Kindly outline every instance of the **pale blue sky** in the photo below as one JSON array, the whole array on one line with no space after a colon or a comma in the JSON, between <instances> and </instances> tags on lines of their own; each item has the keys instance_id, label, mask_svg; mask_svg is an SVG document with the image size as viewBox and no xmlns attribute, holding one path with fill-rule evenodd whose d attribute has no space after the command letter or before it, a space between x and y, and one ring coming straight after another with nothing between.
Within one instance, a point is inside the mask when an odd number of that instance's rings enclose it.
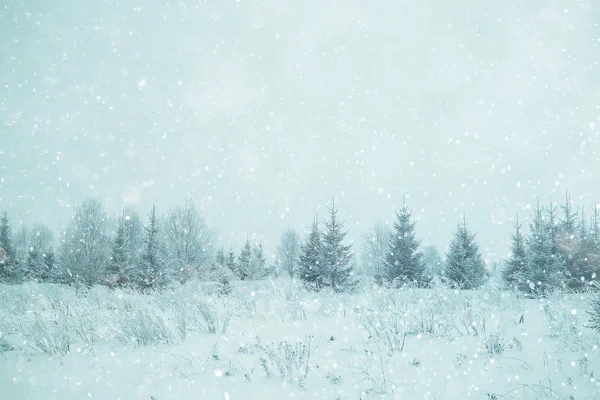
<instances>
[{"instance_id":1,"label":"pale blue sky","mask_svg":"<svg viewBox=\"0 0 600 400\"><path fill-rule=\"evenodd\" d=\"M247 234L256 234L272 251L282 230L289 225L300 229L335 196L352 238L359 239L376 219L391 220L406 194L419 219L418 232L426 241L444 248L464 209L488 257L501 257L508 249L511 217L528 215L527 204L552 194L560 201L568 187L576 202L588 206L600 197L600 3L592 1L356 1L311 0L307 1L185 1L151 6L128 0L117 2L12 2L0 9L0 207L25 224L38 220L56 226L70 216L69 207L90 195L99 195L115 212L128 200L146 210L154 200L161 211L191 195L200 205L209 223L219 230L222 244L238 247Z\"/></svg>"}]
</instances>

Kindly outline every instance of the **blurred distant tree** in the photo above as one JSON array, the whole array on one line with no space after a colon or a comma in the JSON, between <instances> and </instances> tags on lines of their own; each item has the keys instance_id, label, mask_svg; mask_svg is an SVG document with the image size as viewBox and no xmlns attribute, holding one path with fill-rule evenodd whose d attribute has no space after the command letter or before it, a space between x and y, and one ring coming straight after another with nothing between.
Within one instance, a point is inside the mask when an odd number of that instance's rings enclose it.
<instances>
[{"instance_id":1,"label":"blurred distant tree","mask_svg":"<svg viewBox=\"0 0 600 400\"><path fill-rule=\"evenodd\" d=\"M0 247L2 250L3 255L0 261L0 281L12 283L16 283L18 277L19 263L13 247L12 236L12 228L6 212L5 211L0 219Z\"/></svg>"},{"instance_id":2,"label":"blurred distant tree","mask_svg":"<svg viewBox=\"0 0 600 400\"><path fill-rule=\"evenodd\" d=\"M423 247L423 262L426 268L426 273L432 276L439 276L442 274L443 266L443 261L441 256L437 248L433 245L428 245Z\"/></svg>"},{"instance_id":3,"label":"blurred distant tree","mask_svg":"<svg viewBox=\"0 0 600 400\"><path fill-rule=\"evenodd\" d=\"M29 238L27 242L29 246L26 259L23 270L24 279L39 281L49 281L53 273L54 261L54 251L53 249L54 235L47 225L39 224L35 224L31 230L28 230Z\"/></svg>"},{"instance_id":4,"label":"blurred distant tree","mask_svg":"<svg viewBox=\"0 0 600 400\"><path fill-rule=\"evenodd\" d=\"M290 228L283 232L280 238L280 243L277 249L277 256L280 267L292 278L295 276L298 268L299 258L301 250L301 241L300 236L296 230Z\"/></svg>"},{"instance_id":5,"label":"blurred distant tree","mask_svg":"<svg viewBox=\"0 0 600 400\"><path fill-rule=\"evenodd\" d=\"M524 274L527 264L527 250L526 239L522 232L522 227L523 223L519 223L518 215L514 226L515 230L511 237L511 253L502 272L502 278L507 285L514 288L521 287L524 278Z\"/></svg>"},{"instance_id":6,"label":"blurred distant tree","mask_svg":"<svg viewBox=\"0 0 600 400\"><path fill-rule=\"evenodd\" d=\"M384 281L385 273L386 259L390 251L390 241L391 233L387 226L382 222L378 221L373 226L365 235L362 254L363 261L367 274L373 276L380 285Z\"/></svg>"},{"instance_id":7,"label":"blurred distant tree","mask_svg":"<svg viewBox=\"0 0 600 400\"><path fill-rule=\"evenodd\" d=\"M216 232L207 225L204 218L190 199L183 206L173 207L164 219L163 225L166 251L168 259L177 261L173 265L179 266L179 269L184 268L192 268L197 270L208 269L212 260L214 244L216 236Z\"/></svg>"},{"instance_id":8,"label":"blurred distant tree","mask_svg":"<svg viewBox=\"0 0 600 400\"><path fill-rule=\"evenodd\" d=\"M58 255L58 267L63 270L61 276L68 276L70 281L83 284L87 286L91 286L104 280L106 270L111 254L108 217L104 205L99 199L92 198L86 200L76 208L75 213L64 233Z\"/></svg>"}]
</instances>

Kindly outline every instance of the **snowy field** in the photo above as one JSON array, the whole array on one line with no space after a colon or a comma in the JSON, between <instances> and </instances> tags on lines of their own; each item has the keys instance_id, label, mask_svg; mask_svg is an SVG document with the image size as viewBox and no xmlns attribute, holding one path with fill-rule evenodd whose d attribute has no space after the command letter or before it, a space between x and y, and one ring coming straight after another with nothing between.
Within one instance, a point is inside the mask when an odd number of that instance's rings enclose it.
<instances>
[{"instance_id":1,"label":"snowy field","mask_svg":"<svg viewBox=\"0 0 600 400\"><path fill-rule=\"evenodd\" d=\"M2 399L233 399L591 399L600 398L595 376L600 364L597 333L586 327L589 295L554 295L545 300L521 299L514 294L490 287L477 291L457 292L443 288L388 290L364 287L354 294L309 293L283 278L279 280L236 284L231 294L219 298L211 284L195 282L150 295L97 287L85 293L66 286L40 285L0 286L0 391Z\"/></svg>"}]
</instances>

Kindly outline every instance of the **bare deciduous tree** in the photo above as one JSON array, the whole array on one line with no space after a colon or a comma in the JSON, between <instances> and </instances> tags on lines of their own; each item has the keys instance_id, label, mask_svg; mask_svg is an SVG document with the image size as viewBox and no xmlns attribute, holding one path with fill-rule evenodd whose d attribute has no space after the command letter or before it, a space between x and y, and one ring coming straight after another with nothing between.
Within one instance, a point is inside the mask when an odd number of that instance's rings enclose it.
<instances>
[{"instance_id":1,"label":"bare deciduous tree","mask_svg":"<svg viewBox=\"0 0 600 400\"><path fill-rule=\"evenodd\" d=\"M207 225L204 218L196 208L190 199L184 204L186 205L172 208L164 220L163 226L167 256L167 262L170 268L182 271L189 268L202 269L209 266L212 256L216 234L214 230Z\"/></svg>"},{"instance_id":2,"label":"bare deciduous tree","mask_svg":"<svg viewBox=\"0 0 600 400\"><path fill-rule=\"evenodd\" d=\"M109 219L103 203L97 199L93 198L85 201L78 207L64 234L59 251L59 267L63 269L63 274L67 275L74 281L90 286L98 282L105 276L105 272L110 256Z\"/></svg>"},{"instance_id":3,"label":"bare deciduous tree","mask_svg":"<svg viewBox=\"0 0 600 400\"><path fill-rule=\"evenodd\" d=\"M277 249L277 257L282 269L292 278L295 276L298 266L299 258L301 251L301 241L300 236L297 231L292 228L289 228L280 235L280 243Z\"/></svg>"},{"instance_id":4,"label":"bare deciduous tree","mask_svg":"<svg viewBox=\"0 0 600 400\"><path fill-rule=\"evenodd\" d=\"M363 252L363 260L367 274L378 278L383 277L386 258L390 250L390 240L391 230L382 222L378 220L364 237Z\"/></svg>"}]
</instances>

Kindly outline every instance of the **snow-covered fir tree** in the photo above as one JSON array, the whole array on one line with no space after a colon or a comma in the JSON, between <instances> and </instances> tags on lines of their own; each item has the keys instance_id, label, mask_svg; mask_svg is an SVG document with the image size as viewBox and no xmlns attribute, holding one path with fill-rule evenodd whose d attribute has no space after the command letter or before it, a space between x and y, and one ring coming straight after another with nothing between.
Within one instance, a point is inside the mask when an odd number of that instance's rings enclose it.
<instances>
[{"instance_id":1,"label":"snow-covered fir tree","mask_svg":"<svg viewBox=\"0 0 600 400\"><path fill-rule=\"evenodd\" d=\"M511 250L509 258L506 261L505 267L502 271L502 277L505 283L510 287L516 288L521 287L521 282L524 277L524 273L527 263L527 252L526 239L522 232L523 223L520 223L517 215L514 225L514 231L511 237Z\"/></svg>"},{"instance_id":2,"label":"snow-covered fir tree","mask_svg":"<svg viewBox=\"0 0 600 400\"><path fill-rule=\"evenodd\" d=\"M385 276L387 281L396 285L411 283L421 286L427 286L430 282L425 270L425 265L422 258L422 253L419 248L421 241L417 239L415 231L416 221L412 221L412 214L404 202L401 211L396 214L396 220L389 239L390 243L389 250L385 262Z\"/></svg>"},{"instance_id":3,"label":"snow-covered fir tree","mask_svg":"<svg viewBox=\"0 0 600 400\"><path fill-rule=\"evenodd\" d=\"M485 281L486 272L483 258L480 252L475 233L471 233L467 227L465 219L463 217L463 224L458 226L450 243L446 258L443 274L444 279L453 287L460 289L475 289L480 287Z\"/></svg>"},{"instance_id":4,"label":"snow-covered fir tree","mask_svg":"<svg viewBox=\"0 0 600 400\"><path fill-rule=\"evenodd\" d=\"M318 291L323 287L322 264L322 234L319 228L318 216L316 214L307 237L302 246L298 266L298 275L308 289Z\"/></svg>"},{"instance_id":5,"label":"snow-covered fir tree","mask_svg":"<svg viewBox=\"0 0 600 400\"><path fill-rule=\"evenodd\" d=\"M344 245L343 242L348 231L343 230L344 223L338 219L334 201L331 207L328 207L329 219L325 221L325 229L322 238L322 253L321 257L322 263L322 267L321 271L324 278L323 283L330 287L335 291L343 291L352 288L355 284L353 277L353 267L350 263L353 256L351 252L352 245Z\"/></svg>"}]
</instances>

